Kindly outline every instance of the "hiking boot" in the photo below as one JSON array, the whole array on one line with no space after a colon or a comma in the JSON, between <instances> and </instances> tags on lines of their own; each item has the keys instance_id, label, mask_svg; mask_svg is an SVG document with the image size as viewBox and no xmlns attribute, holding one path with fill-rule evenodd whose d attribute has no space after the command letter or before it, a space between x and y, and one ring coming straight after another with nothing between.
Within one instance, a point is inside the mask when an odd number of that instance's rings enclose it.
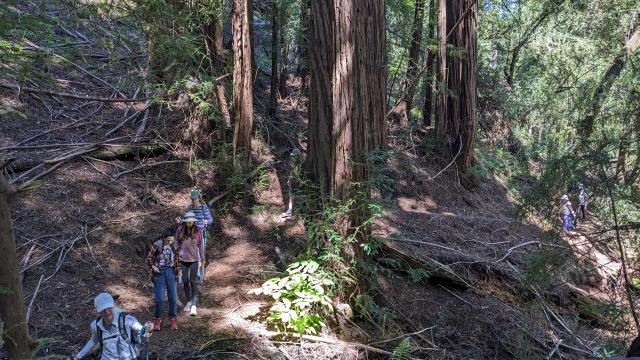
<instances>
[{"instance_id":1,"label":"hiking boot","mask_svg":"<svg viewBox=\"0 0 640 360\"><path fill-rule=\"evenodd\" d=\"M170 326L171 330L177 330L178 326L177 328L177 321L175 317L170 319Z\"/></svg>"},{"instance_id":2,"label":"hiking boot","mask_svg":"<svg viewBox=\"0 0 640 360\"><path fill-rule=\"evenodd\" d=\"M191 310L192 304L190 300L189 302L187 302L184 308L184 312L189 312Z\"/></svg>"},{"instance_id":3,"label":"hiking boot","mask_svg":"<svg viewBox=\"0 0 640 360\"><path fill-rule=\"evenodd\" d=\"M160 331L161 329L161 319L158 318L153 321L153 331Z\"/></svg>"},{"instance_id":4,"label":"hiking boot","mask_svg":"<svg viewBox=\"0 0 640 360\"><path fill-rule=\"evenodd\" d=\"M192 305L190 311L190 315L192 316L196 316L197 314L197 312L196 305Z\"/></svg>"}]
</instances>

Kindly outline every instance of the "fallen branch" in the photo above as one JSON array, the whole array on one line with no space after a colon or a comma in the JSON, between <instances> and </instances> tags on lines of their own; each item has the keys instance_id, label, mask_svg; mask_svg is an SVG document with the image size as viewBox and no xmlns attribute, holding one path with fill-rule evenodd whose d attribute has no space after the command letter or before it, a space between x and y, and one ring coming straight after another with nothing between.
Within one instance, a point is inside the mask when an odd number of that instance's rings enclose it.
<instances>
[{"instance_id":1,"label":"fallen branch","mask_svg":"<svg viewBox=\"0 0 640 360\"><path fill-rule=\"evenodd\" d=\"M105 138L109 136L115 132L123 126L129 121L132 119L136 118L141 113L149 108L150 104L148 102L142 109L138 110L132 114L133 115L127 117L103 136L103 138Z\"/></svg>"},{"instance_id":2,"label":"fallen branch","mask_svg":"<svg viewBox=\"0 0 640 360\"><path fill-rule=\"evenodd\" d=\"M107 102L144 102L148 99L122 98L114 98L94 97L85 95L59 92L48 90L26 87L17 86L4 83L0 83L0 87L31 93L37 93L52 96L57 96L70 98L88 101Z\"/></svg>"},{"instance_id":3,"label":"fallen branch","mask_svg":"<svg viewBox=\"0 0 640 360\"><path fill-rule=\"evenodd\" d=\"M223 198L230 193L228 192L230 191L225 191L223 192L212 199L208 202L208 205L211 206L216 202Z\"/></svg>"},{"instance_id":4,"label":"fallen branch","mask_svg":"<svg viewBox=\"0 0 640 360\"><path fill-rule=\"evenodd\" d=\"M113 177L114 179L115 180L124 175L133 172L137 171L144 168L160 165L174 163L183 163L187 161L185 160L171 160L167 161L162 161L155 163L149 164L145 164L138 166L134 168L117 174Z\"/></svg>"},{"instance_id":5,"label":"fallen branch","mask_svg":"<svg viewBox=\"0 0 640 360\"><path fill-rule=\"evenodd\" d=\"M465 289L470 288L471 280L464 276L457 274L447 266L433 259L426 260L407 253L391 246L382 240L381 245L382 251L389 256L403 261L411 268L419 268L424 269L429 273L431 278L439 279L455 287Z\"/></svg>"},{"instance_id":6,"label":"fallen branch","mask_svg":"<svg viewBox=\"0 0 640 360\"><path fill-rule=\"evenodd\" d=\"M540 244L540 242L538 241L530 241L528 242L522 243L517 245L510 248L504 256L499 259L498 259L493 262L500 262L507 258L509 256L510 256L513 251L518 248L528 245L536 244Z\"/></svg>"},{"instance_id":7,"label":"fallen branch","mask_svg":"<svg viewBox=\"0 0 640 360\"><path fill-rule=\"evenodd\" d=\"M31 299L27 310L26 316L26 320L27 324L29 322L32 311L32 306L33 308L34 301L40 288L41 283L44 277L44 275L41 275L33 295Z\"/></svg>"}]
</instances>

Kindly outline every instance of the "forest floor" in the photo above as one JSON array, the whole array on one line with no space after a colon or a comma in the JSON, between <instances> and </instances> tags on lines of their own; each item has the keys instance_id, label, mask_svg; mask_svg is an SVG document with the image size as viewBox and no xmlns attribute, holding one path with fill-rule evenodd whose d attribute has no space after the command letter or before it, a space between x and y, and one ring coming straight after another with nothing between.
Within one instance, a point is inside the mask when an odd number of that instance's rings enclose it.
<instances>
[{"instance_id":1,"label":"forest floor","mask_svg":"<svg viewBox=\"0 0 640 360\"><path fill-rule=\"evenodd\" d=\"M402 338L410 336L416 358L450 359L583 358L610 341L621 337L618 324L603 323L599 306L621 298L619 262L591 224L580 225L579 232L557 239L549 234L550 227L536 220L518 217L517 194L503 177L485 174L471 187L427 146L431 130L422 128L399 129L393 124L389 142L394 154L381 172L392 184L374 197L385 209L373 230L391 252L377 258L373 302L356 309L360 315L338 335L327 329L323 335L393 351ZM0 124L0 157L14 157L31 166L9 172L9 178L22 183L54 167L40 186L15 200L12 218L22 267L27 305L32 303L30 326L34 338L49 339L41 354L72 354L89 338L89 322L96 317L92 300L96 293L106 290L117 296L118 305L144 322L153 318L152 286L145 262L145 247L187 207L190 187L199 186L207 200L215 198L226 186L218 162L197 162L185 149L174 146L178 136L174 128L190 115L184 107L146 112L143 103L110 103L0 89L2 105L25 115L8 114ZM300 78L290 78L291 97L281 100L278 123L264 117L265 89L257 91L256 128L259 135L254 143L254 162L265 166L248 199L232 202L233 193L213 204L216 216L207 251L206 282L200 286L201 301L196 318L179 311L177 332L164 329L151 337L150 349L163 359L345 359L387 357L344 342L335 344L264 336L267 329L260 321L268 299L246 294L283 268L276 247L284 252L284 261L291 261L304 247L304 225L297 217L284 221L279 214L284 211L288 155L306 128L306 103ZM108 51L99 39L117 34L140 40L138 35L115 21L102 19L97 28L80 14L52 1L46 11L61 22L47 47L67 60L50 62L42 71L53 80L50 87L62 92L111 97L121 92L130 97L143 85L141 72L127 62L112 61L119 57L139 58L124 45ZM163 150L137 156L95 157L96 151L115 147L159 145ZM541 254L554 255L572 263L554 273L544 264L536 267ZM554 275L559 284L538 292L532 284L546 275ZM402 254L423 262L429 271L419 271L416 263L406 264ZM115 128L136 111L140 115ZM39 166L32 160L51 159Z\"/></svg>"}]
</instances>

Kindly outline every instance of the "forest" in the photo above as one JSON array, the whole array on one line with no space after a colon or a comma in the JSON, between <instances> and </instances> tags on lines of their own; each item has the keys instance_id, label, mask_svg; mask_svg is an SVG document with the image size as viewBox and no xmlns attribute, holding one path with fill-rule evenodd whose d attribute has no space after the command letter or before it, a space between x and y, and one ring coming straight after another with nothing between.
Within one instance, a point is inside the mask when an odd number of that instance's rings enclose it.
<instances>
[{"instance_id":1,"label":"forest","mask_svg":"<svg viewBox=\"0 0 640 360\"><path fill-rule=\"evenodd\" d=\"M633 0L4 0L0 1L0 254L8 256L0 262L0 359L301 359L640 359L640 2Z\"/></svg>"}]
</instances>

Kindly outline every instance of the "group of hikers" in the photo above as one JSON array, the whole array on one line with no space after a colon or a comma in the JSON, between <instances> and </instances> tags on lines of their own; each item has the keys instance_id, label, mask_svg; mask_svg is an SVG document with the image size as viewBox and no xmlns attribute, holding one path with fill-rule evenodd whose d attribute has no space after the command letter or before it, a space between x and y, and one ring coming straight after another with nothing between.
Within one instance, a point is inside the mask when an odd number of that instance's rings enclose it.
<instances>
[{"instance_id":1,"label":"group of hikers","mask_svg":"<svg viewBox=\"0 0 640 360\"><path fill-rule=\"evenodd\" d=\"M577 183L578 190L577 195L578 207L574 210L568 194L562 195L560 199L561 202L560 215L562 223L562 232L566 234L571 230L575 230L577 227L578 218L576 213L580 213L582 221L586 220L588 210L589 196L582 183Z\"/></svg>"},{"instance_id":2,"label":"group of hikers","mask_svg":"<svg viewBox=\"0 0 640 360\"><path fill-rule=\"evenodd\" d=\"M126 360L137 359L141 351L141 340L143 336L149 337L152 332L161 330L164 297L166 292L169 306L168 313L170 329L177 330L177 286L182 282L185 298L183 310L193 316L197 316L198 296L198 284L205 281L205 252L209 226L214 222L211 212L198 190L191 190L191 203L184 215L175 219L178 226L167 227L160 238L151 244L146 260L154 287L155 317L154 322L148 322L143 326L134 316L123 311L116 307L113 297L108 293L99 293L94 300L95 308L99 316L90 323L91 338L72 359L82 359L97 352L99 360Z\"/></svg>"}]
</instances>

